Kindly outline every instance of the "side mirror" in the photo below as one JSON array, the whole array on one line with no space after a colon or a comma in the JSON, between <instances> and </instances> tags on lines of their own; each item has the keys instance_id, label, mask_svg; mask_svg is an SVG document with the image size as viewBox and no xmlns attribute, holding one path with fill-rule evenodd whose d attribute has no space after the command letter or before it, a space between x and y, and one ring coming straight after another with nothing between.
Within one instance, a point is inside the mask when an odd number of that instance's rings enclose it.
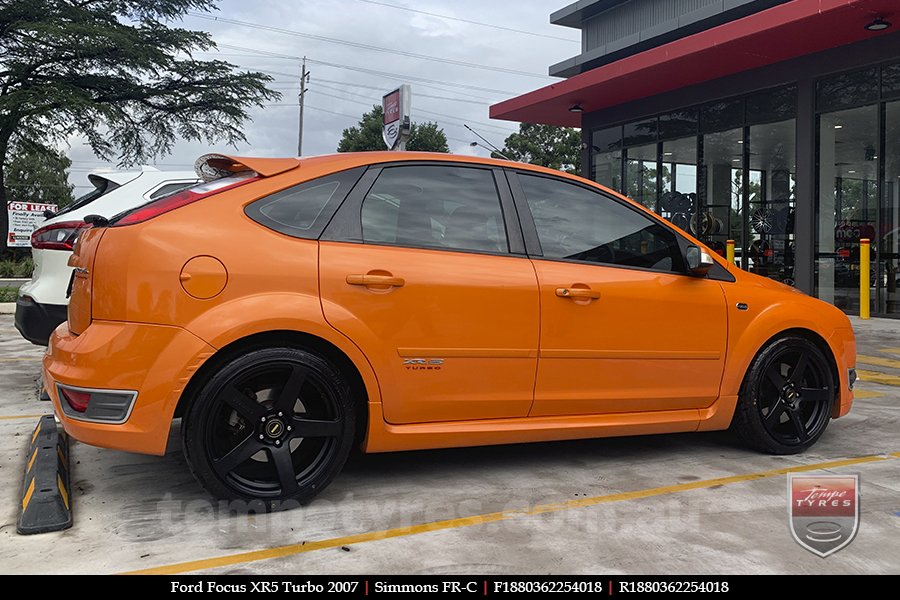
<instances>
[{"instance_id":1,"label":"side mirror","mask_svg":"<svg viewBox=\"0 0 900 600\"><path fill-rule=\"evenodd\" d=\"M712 268L715 264L714 260L706 251L695 245L689 245L685 252L685 259L688 270L691 274L698 276L705 276Z\"/></svg>"}]
</instances>

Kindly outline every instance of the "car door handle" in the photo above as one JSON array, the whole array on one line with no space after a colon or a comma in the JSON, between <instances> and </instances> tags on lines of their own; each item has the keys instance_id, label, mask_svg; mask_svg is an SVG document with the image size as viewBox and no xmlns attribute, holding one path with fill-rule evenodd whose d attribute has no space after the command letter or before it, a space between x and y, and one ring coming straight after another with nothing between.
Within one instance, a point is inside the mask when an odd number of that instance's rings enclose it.
<instances>
[{"instance_id":1,"label":"car door handle","mask_svg":"<svg viewBox=\"0 0 900 600\"><path fill-rule=\"evenodd\" d=\"M600 299L600 292L587 288L578 288L574 287L568 288L556 288L556 296L563 298L584 299Z\"/></svg>"},{"instance_id":2,"label":"car door handle","mask_svg":"<svg viewBox=\"0 0 900 600\"><path fill-rule=\"evenodd\" d=\"M405 285L405 279L391 275L367 274L351 274L346 276L346 283L350 285L372 286L393 287L401 287Z\"/></svg>"}]
</instances>

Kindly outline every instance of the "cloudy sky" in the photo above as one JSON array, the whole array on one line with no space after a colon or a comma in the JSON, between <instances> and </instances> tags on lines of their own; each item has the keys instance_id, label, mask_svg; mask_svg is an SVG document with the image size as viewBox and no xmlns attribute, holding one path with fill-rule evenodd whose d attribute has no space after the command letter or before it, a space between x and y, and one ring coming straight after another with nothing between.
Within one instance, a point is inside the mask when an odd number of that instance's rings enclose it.
<instances>
[{"instance_id":1,"label":"cloudy sky","mask_svg":"<svg viewBox=\"0 0 900 600\"><path fill-rule=\"evenodd\" d=\"M468 145L477 138L462 127L465 122L497 146L517 125L488 119L488 105L554 81L546 75L548 66L579 53L579 31L550 25L548 15L568 2L543 2L539 0L329 0L254 1L222 0L210 17L187 16L182 26L211 33L219 47L218 57L244 68L266 72L274 77L273 87L284 94L278 103L254 110L245 128L248 141L236 150L193 143L178 143L172 155L156 160L158 169L190 169L195 157L214 149L263 156L294 156L297 146L300 57L307 56L310 75L304 130L304 156L333 152L344 128L351 126L386 92L405 82L412 86L412 117L414 122L435 121L445 130L452 153L488 153ZM96 159L82 140L74 140L67 153L74 163L69 180L78 187L75 194L84 193L88 171L108 166ZM402 52L381 52L374 47Z\"/></svg>"}]
</instances>

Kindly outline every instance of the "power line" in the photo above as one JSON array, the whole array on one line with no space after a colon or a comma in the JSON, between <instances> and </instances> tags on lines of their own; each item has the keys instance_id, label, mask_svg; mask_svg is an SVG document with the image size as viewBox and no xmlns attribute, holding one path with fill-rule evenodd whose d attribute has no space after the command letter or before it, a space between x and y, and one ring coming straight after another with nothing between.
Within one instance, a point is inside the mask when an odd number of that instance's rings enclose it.
<instances>
[{"instance_id":1,"label":"power line","mask_svg":"<svg viewBox=\"0 0 900 600\"><path fill-rule=\"evenodd\" d=\"M384 87L369 86L351 83L316 78L315 83L320 86L339 91L345 91L345 90L326 85L322 85L320 82L334 83L340 85L357 88L368 89L384 92ZM416 92L416 98L420 97L466 103L482 106L488 106L488 103L473 100L428 94L426 93Z\"/></svg>"},{"instance_id":2,"label":"power line","mask_svg":"<svg viewBox=\"0 0 900 600\"><path fill-rule=\"evenodd\" d=\"M459 83L453 83L416 76L400 74L331 62L315 60L308 58L308 62L330 67L348 70L385 78L392 79L402 82L414 82L422 84L440 85L444 88L435 88L441 91L451 91L466 95L453 89L445 89L449 87L467 89L505 96L518 95L514 92ZM218 44L219 47L252 52L265 56L280 58L288 58L299 61L303 57L274 53L256 49L226 44ZM297 75L289 75L294 78Z\"/></svg>"},{"instance_id":3,"label":"power line","mask_svg":"<svg viewBox=\"0 0 900 600\"><path fill-rule=\"evenodd\" d=\"M359 0L365 3L387 7L449 20L507 31L522 34L564 41L572 43L580 43L580 40L562 37L530 31L517 29L508 27L445 15L430 12L373 0Z\"/></svg>"},{"instance_id":4,"label":"power line","mask_svg":"<svg viewBox=\"0 0 900 600\"><path fill-rule=\"evenodd\" d=\"M368 69L364 69L346 65L319 62L326 66L360 72L371 75L403 82L415 81L420 86L443 92L449 92L484 101L491 104L497 102L497 100L471 94L455 89L446 89L453 85L457 88L473 89L504 96L514 96L515 92L485 88L458 83L450 83L413 76L409 76ZM254 53L250 55L241 54L235 55L218 52L203 52L210 54L216 54L224 56L233 56L252 57L257 55L286 60L299 61L303 57L276 53L264 50L226 44L217 44L222 48L236 49ZM317 62L311 59L307 59L311 62ZM244 68L256 68L252 67L244 66Z\"/></svg>"},{"instance_id":5,"label":"power line","mask_svg":"<svg viewBox=\"0 0 900 600\"><path fill-rule=\"evenodd\" d=\"M514 69L433 56L345 40L312 34L266 25L222 17L193 12L187 12L189 16L215 22L219 22L267 31L275 32L293 36L336 44L372 51L380 52L446 64L501 73L545 79L555 79L546 75Z\"/></svg>"}]
</instances>

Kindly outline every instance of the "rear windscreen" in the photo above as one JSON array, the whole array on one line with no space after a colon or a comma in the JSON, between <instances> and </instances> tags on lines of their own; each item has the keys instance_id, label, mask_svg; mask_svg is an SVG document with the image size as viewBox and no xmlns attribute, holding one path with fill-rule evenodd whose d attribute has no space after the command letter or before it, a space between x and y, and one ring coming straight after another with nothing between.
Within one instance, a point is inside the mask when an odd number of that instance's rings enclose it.
<instances>
[{"instance_id":1,"label":"rear windscreen","mask_svg":"<svg viewBox=\"0 0 900 600\"><path fill-rule=\"evenodd\" d=\"M57 216L80 208L89 204L98 198L119 187L119 185L109 180L102 179L93 190L79 197L71 204L57 212Z\"/></svg>"}]
</instances>

